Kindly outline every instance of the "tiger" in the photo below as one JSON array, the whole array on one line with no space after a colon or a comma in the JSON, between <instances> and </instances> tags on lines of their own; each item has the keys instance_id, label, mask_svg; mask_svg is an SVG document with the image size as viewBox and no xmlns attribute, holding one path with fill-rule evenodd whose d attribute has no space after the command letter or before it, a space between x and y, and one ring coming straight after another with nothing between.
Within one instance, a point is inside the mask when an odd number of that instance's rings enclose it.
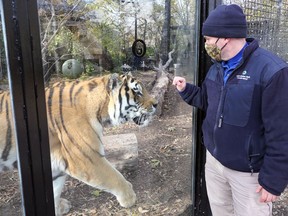
<instances>
[{"instance_id":1,"label":"tiger","mask_svg":"<svg viewBox=\"0 0 288 216\"><path fill-rule=\"evenodd\" d=\"M122 207L128 208L134 205L136 201L136 196L131 183L127 181L124 177L106 158L102 141L103 135L103 127L107 124L114 126L130 121L134 122L140 126L147 126L153 117L157 106L157 100L149 94L143 83L133 77L131 73L121 75L114 73L85 80L64 81L55 83L49 87L45 88L46 105L49 140L55 209L55 215L62 215L68 213L72 207L69 201L61 197L61 193L67 176L77 179L91 186L113 194ZM9 91L0 90L0 120L1 124L0 139L0 172L4 170L13 169L17 165L17 161L16 149Z\"/></svg>"}]
</instances>

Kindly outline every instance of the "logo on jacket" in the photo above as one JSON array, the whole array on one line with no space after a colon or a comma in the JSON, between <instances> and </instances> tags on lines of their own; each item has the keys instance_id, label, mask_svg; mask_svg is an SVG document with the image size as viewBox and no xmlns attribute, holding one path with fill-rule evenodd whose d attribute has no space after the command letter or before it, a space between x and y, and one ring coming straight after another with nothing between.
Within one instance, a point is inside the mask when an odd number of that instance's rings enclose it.
<instances>
[{"instance_id":1,"label":"logo on jacket","mask_svg":"<svg viewBox=\"0 0 288 216\"><path fill-rule=\"evenodd\" d=\"M243 73L236 76L238 78L236 79L245 80L249 80L250 78L250 76L246 74L249 73L245 70L242 72Z\"/></svg>"}]
</instances>

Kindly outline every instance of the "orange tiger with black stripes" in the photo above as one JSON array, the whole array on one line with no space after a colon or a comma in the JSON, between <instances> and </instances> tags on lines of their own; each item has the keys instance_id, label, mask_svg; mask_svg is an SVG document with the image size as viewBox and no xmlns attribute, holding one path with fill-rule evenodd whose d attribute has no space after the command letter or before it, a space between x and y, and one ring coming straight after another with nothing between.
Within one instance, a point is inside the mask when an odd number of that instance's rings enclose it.
<instances>
[{"instance_id":1,"label":"orange tiger with black stripes","mask_svg":"<svg viewBox=\"0 0 288 216\"><path fill-rule=\"evenodd\" d=\"M114 74L110 74L105 76L93 78L85 81L59 82L46 89L46 104L49 134L49 141L50 145L54 195L56 215L61 215L67 213L71 207L70 202L64 199L60 198L61 192L64 185L66 176L69 175L87 184L114 194L122 207L131 207L136 202L136 196L131 184L106 160L102 142L103 123L108 122L115 125L132 120L139 125L147 125L151 119L157 105L157 101L149 95L142 83L134 78L131 74L122 75ZM0 135L0 172L17 166L17 159L14 135L14 126L12 122L11 108L9 92L2 90L0 93L0 120L1 124Z\"/></svg>"}]
</instances>

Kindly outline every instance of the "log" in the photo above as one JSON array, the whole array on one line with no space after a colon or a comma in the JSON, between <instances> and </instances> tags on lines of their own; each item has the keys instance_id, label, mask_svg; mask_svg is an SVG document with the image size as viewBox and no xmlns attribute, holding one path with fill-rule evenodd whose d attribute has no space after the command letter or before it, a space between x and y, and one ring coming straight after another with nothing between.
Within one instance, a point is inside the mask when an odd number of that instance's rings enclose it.
<instances>
[{"instance_id":1,"label":"log","mask_svg":"<svg viewBox=\"0 0 288 216\"><path fill-rule=\"evenodd\" d=\"M136 135L133 133L129 133L127 134L121 134L104 136L102 142L103 140L103 145L105 150L105 154L107 159L116 169L120 171L124 170L127 171L133 171L137 169L138 163L138 144Z\"/></svg>"},{"instance_id":2,"label":"log","mask_svg":"<svg viewBox=\"0 0 288 216\"><path fill-rule=\"evenodd\" d=\"M158 103L155 115L159 116L162 114L162 110L164 99L165 94L168 88L169 80L167 74L163 72L158 78L155 83L154 87L152 89L151 94L158 102Z\"/></svg>"},{"instance_id":3,"label":"log","mask_svg":"<svg viewBox=\"0 0 288 216\"><path fill-rule=\"evenodd\" d=\"M169 81L169 79L174 79L170 77L169 78L168 68L171 62L173 61L172 54L175 50L174 49L168 53L169 58L165 65L162 64L162 61L161 58L158 66L158 68L156 67L153 68L157 71L156 80L154 87L152 89L151 94L158 102L158 103L155 115L159 116L162 114L162 110L165 94L167 92Z\"/></svg>"}]
</instances>

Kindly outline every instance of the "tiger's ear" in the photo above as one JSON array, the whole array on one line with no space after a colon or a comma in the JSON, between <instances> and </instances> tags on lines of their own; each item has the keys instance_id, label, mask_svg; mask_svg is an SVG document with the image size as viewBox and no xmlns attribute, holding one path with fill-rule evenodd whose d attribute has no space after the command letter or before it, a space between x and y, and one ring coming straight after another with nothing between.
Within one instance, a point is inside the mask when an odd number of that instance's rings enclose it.
<instances>
[{"instance_id":1,"label":"tiger's ear","mask_svg":"<svg viewBox=\"0 0 288 216\"><path fill-rule=\"evenodd\" d=\"M125 72L124 75L127 76L133 77L133 73L132 75L131 71L127 72Z\"/></svg>"},{"instance_id":2,"label":"tiger's ear","mask_svg":"<svg viewBox=\"0 0 288 216\"><path fill-rule=\"evenodd\" d=\"M122 83L122 81L119 76L119 74L115 73L113 73L110 77L108 85L108 88L109 92L114 90L119 87Z\"/></svg>"}]
</instances>

